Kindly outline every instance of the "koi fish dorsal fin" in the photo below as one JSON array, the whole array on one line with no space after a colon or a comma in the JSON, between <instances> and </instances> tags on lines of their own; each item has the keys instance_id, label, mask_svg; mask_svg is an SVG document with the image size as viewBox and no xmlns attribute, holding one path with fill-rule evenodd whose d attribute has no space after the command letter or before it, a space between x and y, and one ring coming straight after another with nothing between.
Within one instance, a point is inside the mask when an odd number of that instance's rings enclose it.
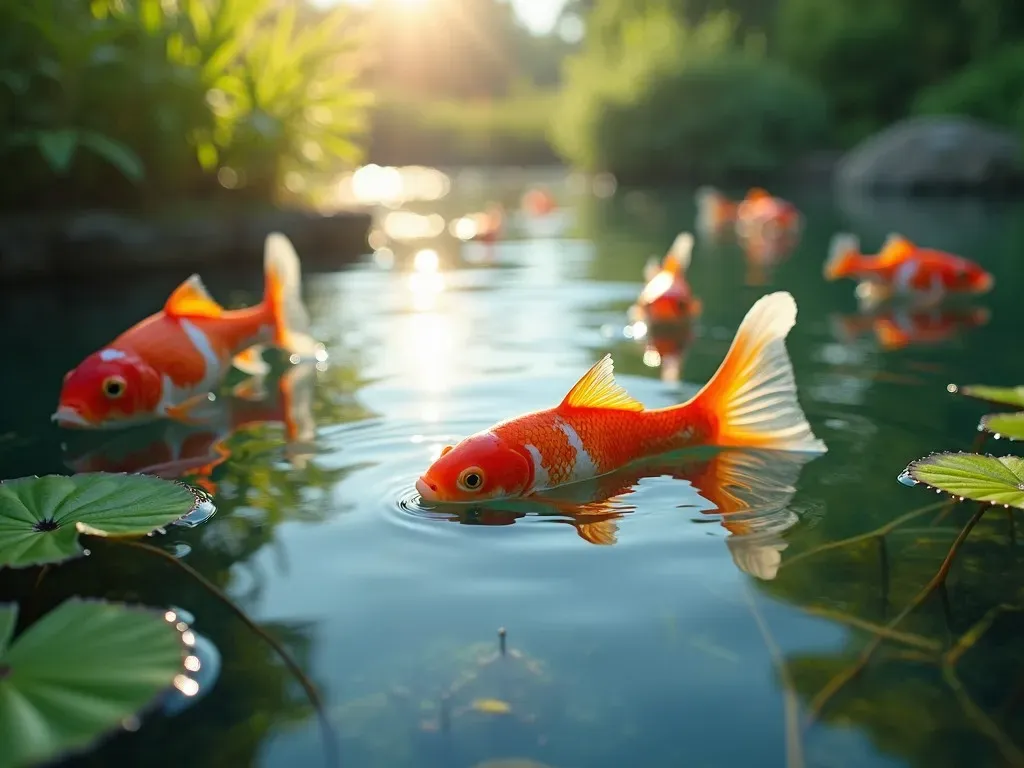
<instances>
[{"instance_id":1,"label":"koi fish dorsal fin","mask_svg":"<svg viewBox=\"0 0 1024 768\"><path fill-rule=\"evenodd\" d=\"M610 353L606 355L594 365L572 388L561 403L559 408L600 408L638 412L644 410L644 406L628 394L614 379L613 362Z\"/></svg>"},{"instance_id":2,"label":"koi fish dorsal fin","mask_svg":"<svg viewBox=\"0 0 1024 768\"><path fill-rule=\"evenodd\" d=\"M914 245L905 237L897 233L890 233L882 245L878 253L879 260L884 263L896 261L903 258L914 250Z\"/></svg>"},{"instance_id":3,"label":"koi fish dorsal fin","mask_svg":"<svg viewBox=\"0 0 1024 768\"><path fill-rule=\"evenodd\" d=\"M218 317L222 315L224 310L218 303L211 298L198 274L193 274L173 291L164 306L164 310L169 316L180 317Z\"/></svg>"}]
</instances>

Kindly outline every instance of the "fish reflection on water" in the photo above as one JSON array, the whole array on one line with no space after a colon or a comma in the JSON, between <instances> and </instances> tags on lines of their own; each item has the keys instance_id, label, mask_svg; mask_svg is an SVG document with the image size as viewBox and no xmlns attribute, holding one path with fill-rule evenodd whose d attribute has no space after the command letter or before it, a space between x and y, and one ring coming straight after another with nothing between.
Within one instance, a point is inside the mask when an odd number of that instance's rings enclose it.
<instances>
[{"instance_id":1,"label":"fish reflection on water","mask_svg":"<svg viewBox=\"0 0 1024 768\"><path fill-rule=\"evenodd\" d=\"M682 450L634 463L612 473L545 492L543 496L473 504L419 502L423 509L451 522L469 525L509 525L529 516L558 516L557 522L571 524L582 539L596 545L616 545L618 538L618 520L637 509L628 499L645 479L666 477L688 482L712 508L699 510L702 515L718 515L720 524L731 534L725 541L735 563L743 572L764 580L774 579L787 545L782 535L800 520L790 506L801 470L817 454L745 448ZM678 509L692 509L695 504L681 503Z\"/></svg>"},{"instance_id":2,"label":"fish reflection on water","mask_svg":"<svg viewBox=\"0 0 1024 768\"><path fill-rule=\"evenodd\" d=\"M936 306L924 307L889 302L875 305L865 302L860 312L846 315L834 314L831 319L834 334L840 341L852 341L866 334L873 333L882 349L892 351L915 345L938 344L951 340L965 331L984 326L990 321L991 313L986 307L969 305Z\"/></svg>"},{"instance_id":3,"label":"fish reflection on water","mask_svg":"<svg viewBox=\"0 0 1024 768\"><path fill-rule=\"evenodd\" d=\"M211 401L191 414L188 422L165 420L115 432L75 432L65 447L65 465L74 472L130 472L153 475L169 479L187 478L189 482L212 494L217 491L212 476L213 470L231 457L227 442L235 433L260 424L280 424L284 426L287 454L295 467L301 469L312 454L315 426L312 410L312 399L318 365L310 363L290 365L273 383L275 387L268 393L269 383L264 377L246 379L231 390L229 395ZM107 438L97 445L99 437Z\"/></svg>"}]
</instances>

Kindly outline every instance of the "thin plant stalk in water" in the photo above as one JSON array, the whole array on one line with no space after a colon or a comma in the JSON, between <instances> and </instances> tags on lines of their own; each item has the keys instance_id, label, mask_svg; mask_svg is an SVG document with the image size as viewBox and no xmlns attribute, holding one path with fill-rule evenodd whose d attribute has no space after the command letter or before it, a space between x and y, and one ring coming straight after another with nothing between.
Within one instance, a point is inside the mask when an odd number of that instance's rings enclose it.
<instances>
[{"instance_id":1,"label":"thin plant stalk in water","mask_svg":"<svg viewBox=\"0 0 1024 768\"><path fill-rule=\"evenodd\" d=\"M337 738L328 718L321 698L314 684L303 671L280 642L258 625L227 595L199 572L173 555L161 549L137 541L110 539L113 543L146 552L174 565L194 579L238 617L247 627L271 646L302 686L319 719L323 742L326 763L329 768L340 768L340 755Z\"/></svg>"},{"instance_id":2,"label":"thin plant stalk in water","mask_svg":"<svg viewBox=\"0 0 1024 768\"><path fill-rule=\"evenodd\" d=\"M938 588L944 584L956 555L973 528L989 508L989 504L981 503L951 546L941 566L932 578L904 608L904 609L884 627L889 630L894 630L909 615L915 610ZM855 663L832 678L811 702L808 715L807 727L813 724L829 701L848 683L861 673L884 639L883 635L875 633L872 639L864 648Z\"/></svg>"}]
</instances>

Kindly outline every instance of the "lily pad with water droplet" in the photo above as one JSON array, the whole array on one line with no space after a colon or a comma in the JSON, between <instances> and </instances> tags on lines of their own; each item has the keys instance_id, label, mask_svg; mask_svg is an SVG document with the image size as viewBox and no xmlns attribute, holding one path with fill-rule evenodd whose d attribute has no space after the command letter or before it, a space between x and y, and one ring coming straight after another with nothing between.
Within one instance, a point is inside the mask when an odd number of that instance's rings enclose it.
<instances>
[{"instance_id":1,"label":"lily pad with water droplet","mask_svg":"<svg viewBox=\"0 0 1024 768\"><path fill-rule=\"evenodd\" d=\"M964 395L994 403L998 403L1024 409L1024 386L1010 387L999 387L984 385L968 385L959 388L959 392Z\"/></svg>"},{"instance_id":2,"label":"lily pad with water droplet","mask_svg":"<svg viewBox=\"0 0 1024 768\"><path fill-rule=\"evenodd\" d=\"M1015 440L1024 440L1024 412L1020 413L1008 413L992 414L982 417L980 424L981 428L999 437Z\"/></svg>"},{"instance_id":3,"label":"lily pad with water droplet","mask_svg":"<svg viewBox=\"0 0 1024 768\"><path fill-rule=\"evenodd\" d=\"M22 478L0 482L0 567L23 567L65 561L83 553L78 536L83 533L98 536L143 536L185 517L206 501L182 484L150 476L107 473L88 473L71 476L54 475Z\"/></svg>"},{"instance_id":4,"label":"lily pad with water droplet","mask_svg":"<svg viewBox=\"0 0 1024 768\"><path fill-rule=\"evenodd\" d=\"M1024 458L1013 456L998 457L968 453L937 453L911 463L905 472L914 480L958 497L1020 508L1024 508Z\"/></svg>"},{"instance_id":5,"label":"lily pad with water droplet","mask_svg":"<svg viewBox=\"0 0 1024 768\"><path fill-rule=\"evenodd\" d=\"M118 727L155 701L162 692L189 681L183 662L188 656L187 635L164 612L72 597L10 641L17 617L16 605L0 605L0 768L20 768L54 759L66 753L86 749L101 736Z\"/></svg>"}]
</instances>

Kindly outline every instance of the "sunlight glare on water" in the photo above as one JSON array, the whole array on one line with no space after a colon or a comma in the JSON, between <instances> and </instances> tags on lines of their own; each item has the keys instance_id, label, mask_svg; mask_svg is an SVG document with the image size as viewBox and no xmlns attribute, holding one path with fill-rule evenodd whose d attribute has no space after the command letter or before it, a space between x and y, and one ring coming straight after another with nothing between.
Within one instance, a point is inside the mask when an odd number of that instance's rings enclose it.
<instances>
[{"instance_id":1,"label":"sunlight glare on water","mask_svg":"<svg viewBox=\"0 0 1024 768\"><path fill-rule=\"evenodd\" d=\"M380 204L372 250L351 266L325 273L304 266L304 291L316 334L330 356L259 390L220 399L225 416L212 427L154 428L61 451L64 435L45 430L65 370L163 303L174 276L146 276L80 291L46 286L2 295L0 332L16 360L3 384L10 407L0 417L0 472L5 477L88 468L182 467L182 477L209 490L218 512L200 524L174 532L182 559L223 589L290 650L322 692L328 717L340 735L343 764L355 768L468 768L488 760L527 759L553 768L645 766L782 766L787 764L785 686L805 713L817 693L863 646L866 626L885 625L935 571L964 512L837 548L834 542L872 530L938 497L895 481L908 462L937 450L969 450L981 407L946 390L948 381L1024 382L1024 359L984 352L1016 339L1021 272L1010 268L1024 241L1012 218L993 212L987 237L955 245L993 270L1000 288L983 302L992 313L986 325L951 319L948 335L894 344L918 319L859 312L852 283L823 283L820 268L833 232L853 229L871 249L904 220L846 213L821 193L792 194L809 224L793 253L747 256L734 244L698 240L688 278L704 309L691 328L666 333L630 317L646 264L694 222L693 190L622 192L611 179L544 178L559 202L553 218L532 222L517 211L526 178L481 180L471 191L431 168L404 172L368 166L339 184L339 196ZM745 312L773 289L793 292L800 314L788 341L803 408L830 452L821 457L734 450L663 457L638 472L562 490L552 500L444 508L420 500L413 483L445 447L504 418L555 405L592 364L611 351L619 384L651 409L676 404L693 395L718 367ZM203 634L190 665L217 671L215 683L178 684L179 693L198 699L171 718L144 720L139 733L103 744L94 763L289 766L322 764L320 731L292 676L266 646L210 596L154 565L128 558L94 571L75 563L47 575L48 586L189 609ZM995 538L987 564L956 572L947 607L928 604L901 628L912 635L805 733L801 749L807 766L955 766L1000 764L994 744L970 724L937 669L907 660L978 621L995 589L978 574L1008 574L1016 556ZM257 261L250 272L209 269L202 275L213 297L260 297L262 278ZM929 225L909 234L941 247L951 233L946 212L923 203L906 220ZM498 201L509 213L496 241L481 240L460 220ZM988 666L970 667L969 686L1000 702L1006 641ZM25 338L19 322L29 311L41 320ZM131 591L119 586L113 571L131 573ZM1019 716L1008 714L1006 729L1024 732Z\"/></svg>"}]
</instances>

